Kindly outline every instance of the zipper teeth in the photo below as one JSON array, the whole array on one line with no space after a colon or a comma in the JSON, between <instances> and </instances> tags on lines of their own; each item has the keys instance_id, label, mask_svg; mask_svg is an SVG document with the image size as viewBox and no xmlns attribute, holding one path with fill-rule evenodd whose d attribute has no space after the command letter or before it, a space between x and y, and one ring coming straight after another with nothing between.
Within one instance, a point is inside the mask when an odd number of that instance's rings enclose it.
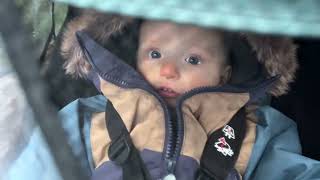
<instances>
[{"instance_id":1,"label":"zipper teeth","mask_svg":"<svg viewBox=\"0 0 320 180\"><path fill-rule=\"evenodd\" d=\"M177 126L174 120L172 118L170 122L168 125L168 131L170 135L168 141L165 156L165 158L169 160L173 160L172 157L173 159L175 152L177 144L178 145L177 141L178 139L177 135L178 136L177 130Z\"/></svg>"},{"instance_id":2,"label":"zipper teeth","mask_svg":"<svg viewBox=\"0 0 320 180\"><path fill-rule=\"evenodd\" d=\"M118 79L120 78L115 78L107 74L103 74L102 78L103 77L104 77L109 80L109 81L113 83L121 86L122 87L127 87L125 88L129 87L129 84L125 81Z\"/></svg>"}]
</instances>

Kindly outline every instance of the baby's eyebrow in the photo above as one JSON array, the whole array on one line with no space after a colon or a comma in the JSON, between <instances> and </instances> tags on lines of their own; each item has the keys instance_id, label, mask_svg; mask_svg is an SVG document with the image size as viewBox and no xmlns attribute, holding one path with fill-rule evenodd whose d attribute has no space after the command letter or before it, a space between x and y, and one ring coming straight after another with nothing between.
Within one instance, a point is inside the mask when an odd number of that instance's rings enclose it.
<instances>
[{"instance_id":1,"label":"baby's eyebrow","mask_svg":"<svg viewBox=\"0 0 320 180\"><path fill-rule=\"evenodd\" d=\"M145 51L153 50L157 50L160 49L156 47L158 46L152 46L148 44L146 45L139 46L139 49Z\"/></svg>"},{"instance_id":2,"label":"baby's eyebrow","mask_svg":"<svg viewBox=\"0 0 320 180\"><path fill-rule=\"evenodd\" d=\"M196 46L191 48L188 50L196 54L204 54L206 55L215 54L216 50L212 48L200 48Z\"/></svg>"},{"instance_id":3,"label":"baby's eyebrow","mask_svg":"<svg viewBox=\"0 0 320 180\"><path fill-rule=\"evenodd\" d=\"M153 39L146 39L142 41L138 44L142 47L151 46L153 46L157 45L161 42L159 40Z\"/></svg>"}]
</instances>

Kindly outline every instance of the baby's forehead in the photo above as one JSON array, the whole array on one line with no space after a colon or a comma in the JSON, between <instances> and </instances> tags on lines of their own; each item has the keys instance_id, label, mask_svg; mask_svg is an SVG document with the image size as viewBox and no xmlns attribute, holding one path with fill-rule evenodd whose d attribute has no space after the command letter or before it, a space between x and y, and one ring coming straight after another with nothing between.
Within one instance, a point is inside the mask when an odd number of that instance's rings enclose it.
<instances>
[{"instance_id":1,"label":"baby's forehead","mask_svg":"<svg viewBox=\"0 0 320 180\"><path fill-rule=\"evenodd\" d=\"M222 34L222 31L215 29L202 27L188 24L181 24L168 21L153 21L147 20L142 23L141 28L140 35L146 35L148 36L158 34L163 36L173 34L184 36L187 35L193 35L198 37L203 36L215 36L215 38L221 38Z\"/></svg>"},{"instance_id":2,"label":"baby's forehead","mask_svg":"<svg viewBox=\"0 0 320 180\"><path fill-rule=\"evenodd\" d=\"M223 48L224 44L224 36L223 32L219 30L206 28L192 25L184 24L180 24L167 21L144 21L141 26L140 35L140 43L149 44L153 45L156 44L161 45L165 45L169 46L171 42L172 43L177 42L180 46L183 45L185 46L194 44L196 47L203 48L210 50L213 48Z\"/></svg>"}]
</instances>

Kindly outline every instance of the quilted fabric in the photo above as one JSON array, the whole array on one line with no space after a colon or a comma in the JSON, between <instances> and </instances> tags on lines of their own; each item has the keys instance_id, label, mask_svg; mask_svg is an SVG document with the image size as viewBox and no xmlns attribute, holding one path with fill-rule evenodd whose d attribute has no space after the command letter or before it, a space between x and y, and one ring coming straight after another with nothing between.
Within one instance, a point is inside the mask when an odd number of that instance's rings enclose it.
<instances>
[{"instance_id":1,"label":"quilted fabric","mask_svg":"<svg viewBox=\"0 0 320 180\"><path fill-rule=\"evenodd\" d=\"M320 36L320 1L316 0L295 0L297 1L285 0L280 1L276 0L261 1L253 0L239 0L235 1L213 0L204 0L200 1L188 0L164 0L160 1L142 0L54 0L57 2L64 2L76 6L86 8L93 8L102 11L117 13L151 19L171 20L176 22L185 23L190 23L202 26L217 27L232 30L239 30L252 31L260 33L265 33L282 34L296 36Z\"/></svg>"}]
</instances>

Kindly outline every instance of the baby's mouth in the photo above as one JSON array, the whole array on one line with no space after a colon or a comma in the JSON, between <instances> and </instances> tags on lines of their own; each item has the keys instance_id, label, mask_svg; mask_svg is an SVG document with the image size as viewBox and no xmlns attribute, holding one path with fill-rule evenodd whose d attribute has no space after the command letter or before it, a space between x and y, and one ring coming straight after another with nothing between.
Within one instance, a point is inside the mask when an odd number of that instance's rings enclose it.
<instances>
[{"instance_id":1,"label":"baby's mouth","mask_svg":"<svg viewBox=\"0 0 320 180\"><path fill-rule=\"evenodd\" d=\"M158 92L162 97L167 98L175 98L179 96L179 93L178 93L173 90L169 88L163 87L161 87L157 89Z\"/></svg>"}]
</instances>

